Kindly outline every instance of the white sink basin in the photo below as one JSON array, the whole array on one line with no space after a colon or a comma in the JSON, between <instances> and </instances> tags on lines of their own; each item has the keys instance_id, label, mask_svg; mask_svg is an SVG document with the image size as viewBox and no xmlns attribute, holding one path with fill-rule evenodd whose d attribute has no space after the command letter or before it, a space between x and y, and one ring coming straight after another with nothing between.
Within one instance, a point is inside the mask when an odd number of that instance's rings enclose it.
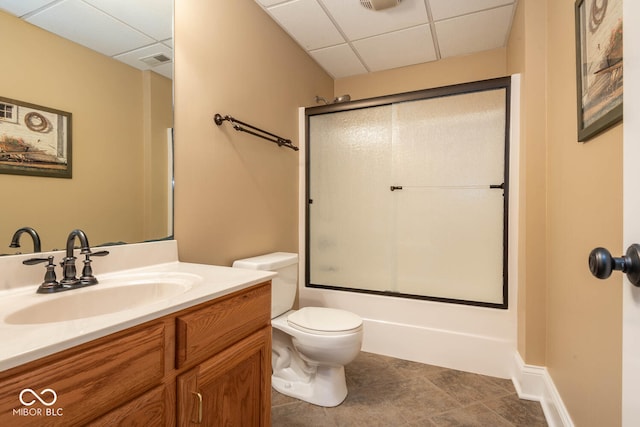
<instances>
[{"instance_id":1,"label":"white sink basin","mask_svg":"<svg viewBox=\"0 0 640 427\"><path fill-rule=\"evenodd\" d=\"M171 275L162 277L144 276L133 279L113 279L88 287L55 294L41 295L39 301L7 315L3 321L7 324L37 324L66 321L104 315L155 303L180 295L190 290L198 276L186 275Z\"/></svg>"}]
</instances>

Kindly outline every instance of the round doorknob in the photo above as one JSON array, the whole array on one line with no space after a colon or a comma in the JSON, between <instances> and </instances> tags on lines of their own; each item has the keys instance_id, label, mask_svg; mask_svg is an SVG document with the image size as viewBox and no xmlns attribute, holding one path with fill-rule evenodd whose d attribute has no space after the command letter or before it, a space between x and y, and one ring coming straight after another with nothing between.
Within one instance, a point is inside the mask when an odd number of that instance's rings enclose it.
<instances>
[{"instance_id":1,"label":"round doorknob","mask_svg":"<svg viewBox=\"0 0 640 427\"><path fill-rule=\"evenodd\" d=\"M625 256L619 257L613 257L607 249L600 247L593 249L589 256L589 269L594 276L600 279L606 279L611 275L612 271L617 270L627 274L629 281L634 285L640 287L640 245L636 244L632 244L627 250Z\"/></svg>"}]
</instances>

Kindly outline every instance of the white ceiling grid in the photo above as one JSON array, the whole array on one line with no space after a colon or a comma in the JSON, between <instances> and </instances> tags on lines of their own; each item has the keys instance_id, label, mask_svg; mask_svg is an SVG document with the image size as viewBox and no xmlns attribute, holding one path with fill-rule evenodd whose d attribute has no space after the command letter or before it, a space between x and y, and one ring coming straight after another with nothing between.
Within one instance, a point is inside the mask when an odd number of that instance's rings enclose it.
<instances>
[{"instance_id":1,"label":"white ceiling grid","mask_svg":"<svg viewBox=\"0 0 640 427\"><path fill-rule=\"evenodd\" d=\"M398 6L378 11L367 9L360 4L360 0L255 0L292 38L335 79L421 63L498 48L506 45L517 0L402 0ZM141 59L151 56L163 55L173 59L172 26L173 0L0 0L0 8L42 28L142 70L152 67ZM163 75L172 78L172 60L151 69Z\"/></svg>"},{"instance_id":2,"label":"white ceiling grid","mask_svg":"<svg viewBox=\"0 0 640 427\"><path fill-rule=\"evenodd\" d=\"M172 39L173 0L0 0L0 9L19 17L30 23L110 57L117 59L141 70L151 69L160 74L172 79L173 44ZM144 57L164 55L172 60L153 67L142 61Z\"/></svg>"},{"instance_id":3,"label":"white ceiling grid","mask_svg":"<svg viewBox=\"0 0 640 427\"><path fill-rule=\"evenodd\" d=\"M368 9L360 5L360 0L254 0L334 78L340 78L421 63L503 47L507 44L517 0L402 0L397 7L376 11Z\"/></svg>"}]
</instances>

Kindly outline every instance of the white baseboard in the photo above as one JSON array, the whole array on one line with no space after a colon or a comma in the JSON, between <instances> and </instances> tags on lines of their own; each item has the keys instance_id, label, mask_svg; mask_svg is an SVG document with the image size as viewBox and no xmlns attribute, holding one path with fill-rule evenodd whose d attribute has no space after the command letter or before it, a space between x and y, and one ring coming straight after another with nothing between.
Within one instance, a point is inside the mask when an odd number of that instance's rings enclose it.
<instances>
[{"instance_id":1,"label":"white baseboard","mask_svg":"<svg viewBox=\"0 0 640 427\"><path fill-rule=\"evenodd\" d=\"M540 402L546 418L547 422L550 427L575 427L553 381L546 368L538 366L526 365L517 351L514 358L515 362L514 374L512 380L519 397L523 399L536 401Z\"/></svg>"}]
</instances>

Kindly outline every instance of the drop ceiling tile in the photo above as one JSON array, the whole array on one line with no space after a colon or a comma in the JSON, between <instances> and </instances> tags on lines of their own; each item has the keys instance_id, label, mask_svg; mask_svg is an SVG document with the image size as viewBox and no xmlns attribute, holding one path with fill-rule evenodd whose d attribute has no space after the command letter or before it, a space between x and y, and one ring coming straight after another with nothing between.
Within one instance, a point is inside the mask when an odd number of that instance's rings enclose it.
<instances>
[{"instance_id":1,"label":"drop ceiling tile","mask_svg":"<svg viewBox=\"0 0 640 427\"><path fill-rule=\"evenodd\" d=\"M353 42L354 47L370 71L377 71L432 61L437 59L429 25L423 25L411 28L360 40Z\"/></svg>"},{"instance_id":2,"label":"drop ceiling tile","mask_svg":"<svg viewBox=\"0 0 640 427\"><path fill-rule=\"evenodd\" d=\"M172 50L163 44L158 43L156 44L115 56L114 58L141 70L146 70L150 69L154 70L158 67L153 67L142 61L143 58L160 55L163 55L171 59L168 63L172 62L173 55ZM157 66L163 65L161 64Z\"/></svg>"},{"instance_id":3,"label":"drop ceiling tile","mask_svg":"<svg viewBox=\"0 0 640 427\"><path fill-rule=\"evenodd\" d=\"M0 9L1 9L19 17L27 13L42 7L49 3L52 3L52 0L23 0L19 1L13 0L0 0Z\"/></svg>"},{"instance_id":4,"label":"drop ceiling tile","mask_svg":"<svg viewBox=\"0 0 640 427\"><path fill-rule=\"evenodd\" d=\"M83 0L95 7L157 40L166 39L172 37L172 26L173 0L138 0L134 1L128 0Z\"/></svg>"},{"instance_id":5,"label":"drop ceiling tile","mask_svg":"<svg viewBox=\"0 0 640 427\"><path fill-rule=\"evenodd\" d=\"M515 0L475 0L471 1L467 0L429 0L431 10L434 21L436 21L484 10L513 3Z\"/></svg>"},{"instance_id":6,"label":"drop ceiling tile","mask_svg":"<svg viewBox=\"0 0 640 427\"><path fill-rule=\"evenodd\" d=\"M393 8L375 11L363 7L358 0L318 0L323 3L343 32L349 40L355 40L427 23L428 19L424 1L406 0Z\"/></svg>"},{"instance_id":7,"label":"drop ceiling tile","mask_svg":"<svg viewBox=\"0 0 640 427\"><path fill-rule=\"evenodd\" d=\"M435 23L436 34L442 58L457 56L501 47L505 45L511 24L513 6L512 5L441 21Z\"/></svg>"},{"instance_id":8,"label":"drop ceiling tile","mask_svg":"<svg viewBox=\"0 0 640 427\"><path fill-rule=\"evenodd\" d=\"M330 74L335 78L340 78L367 73L367 70L358 58L349 45L344 44L311 51L308 53Z\"/></svg>"},{"instance_id":9,"label":"drop ceiling tile","mask_svg":"<svg viewBox=\"0 0 640 427\"><path fill-rule=\"evenodd\" d=\"M346 42L343 38L324 11L315 0L297 0L268 8L267 11L304 49L309 50L322 48Z\"/></svg>"},{"instance_id":10,"label":"drop ceiling tile","mask_svg":"<svg viewBox=\"0 0 640 427\"><path fill-rule=\"evenodd\" d=\"M75 42L109 56L124 52L141 46L151 44L154 40L107 15L87 4L77 0L66 0L31 16L27 21ZM104 37L107 33L111 37Z\"/></svg>"}]
</instances>

